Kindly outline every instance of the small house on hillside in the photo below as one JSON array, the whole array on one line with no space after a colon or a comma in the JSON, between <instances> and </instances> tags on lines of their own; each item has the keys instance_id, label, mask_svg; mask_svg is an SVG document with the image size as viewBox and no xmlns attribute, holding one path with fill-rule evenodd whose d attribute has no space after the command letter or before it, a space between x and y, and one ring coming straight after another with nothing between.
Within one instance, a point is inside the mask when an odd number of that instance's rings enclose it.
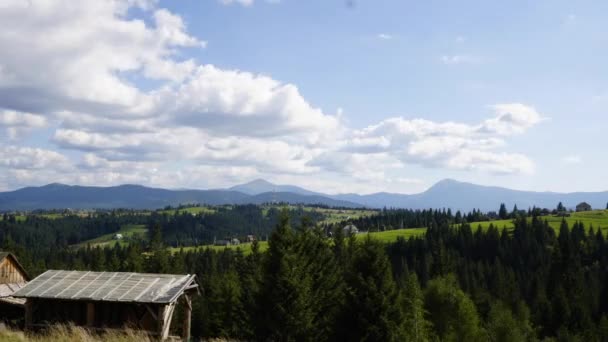
<instances>
[{"instance_id":1,"label":"small house on hillside","mask_svg":"<svg viewBox=\"0 0 608 342\"><path fill-rule=\"evenodd\" d=\"M576 211L578 212L591 211L592 209L591 205L585 202L582 202L576 206Z\"/></svg>"},{"instance_id":2,"label":"small house on hillside","mask_svg":"<svg viewBox=\"0 0 608 342\"><path fill-rule=\"evenodd\" d=\"M14 293L26 285L26 284L30 279L24 268L13 254L6 252L0 252L0 321L15 321L23 318L25 300L13 297Z\"/></svg>"},{"instance_id":3,"label":"small house on hillside","mask_svg":"<svg viewBox=\"0 0 608 342\"><path fill-rule=\"evenodd\" d=\"M70 323L93 330L100 329L121 329L125 328L138 329L147 332L163 341L169 338L172 318L178 304L183 304L183 315L182 338L187 342L190 336L191 313L192 309L191 296L199 293L195 275L150 274L119 272L100 272L49 270L36 278L15 293L13 297L25 299L25 329L44 328L50 324L63 323Z\"/></svg>"}]
</instances>

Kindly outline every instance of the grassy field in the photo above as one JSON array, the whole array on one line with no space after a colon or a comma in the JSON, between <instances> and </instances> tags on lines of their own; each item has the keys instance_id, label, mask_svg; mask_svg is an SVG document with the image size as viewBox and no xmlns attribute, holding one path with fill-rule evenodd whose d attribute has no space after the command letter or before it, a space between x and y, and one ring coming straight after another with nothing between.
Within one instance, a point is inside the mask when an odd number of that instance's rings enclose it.
<instances>
[{"instance_id":1,"label":"grassy field","mask_svg":"<svg viewBox=\"0 0 608 342\"><path fill-rule=\"evenodd\" d=\"M408 229L396 230L381 232L372 232L368 234L373 238L387 243L396 241L399 236L407 238L414 236L420 236L424 234L426 230L425 228L417 228L413 229ZM225 249L230 249L235 250L240 249L246 255L251 253L251 243L243 243L236 246L221 246L207 245L195 247L183 247L184 252L185 251L200 249L209 249L217 251L221 251ZM268 247L268 243L264 240L259 242L260 251L265 251ZM356 237L360 239L365 237L368 233L360 233ZM173 248L170 250L174 253L179 251L183 248Z\"/></svg>"},{"instance_id":2,"label":"grassy field","mask_svg":"<svg viewBox=\"0 0 608 342\"><path fill-rule=\"evenodd\" d=\"M216 209L209 207L200 206L198 207L189 207L178 209L159 210L158 213L163 214L174 215L177 211L179 214L184 213L188 213L194 215L202 213L209 214L215 213Z\"/></svg>"},{"instance_id":3,"label":"grassy field","mask_svg":"<svg viewBox=\"0 0 608 342\"><path fill-rule=\"evenodd\" d=\"M323 208L314 207L306 206L302 206L303 210L307 212L321 213L326 217L319 223L336 223L344 221L351 219L357 219L363 217L371 216L378 213L378 210L361 209L345 209ZM295 205L279 206L265 205L262 210L263 215L267 215L269 209L273 207L282 208L286 207L290 209L296 209L300 206Z\"/></svg>"},{"instance_id":4,"label":"grassy field","mask_svg":"<svg viewBox=\"0 0 608 342\"><path fill-rule=\"evenodd\" d=\"M26 334L21 331L6 329L0 329L0 341L9 342L49 342L53 341L70 342L144 342L155 341L151 337L144 333L136 330L116 331L108 331L100 335L96 334L92 334L84 328L80 327L65 325L54 325L50 330L43 333L35 334Z\"/></svg>"},{"instance_id":5,"label":"grassy field","mask_svg":"<svg viewBox=\"0 0 608 342\"><path fill-rule=\"evenodd\" d=\"M608 210L574 213L569 217L565 218L571 228L575 222L582 222L588 230L592 226L596 229L601 228L604 233L608 233ZM390 243L396 241L399 236L408 239L415 236L422 236L426 232L426 228L411 228L407 229L391 230L380 232L361 233L356 236L361 239L368 234L373 238L386 243ZM497 221L479 222L470 223L473 230L475 230L479 227L486 230L492 224L499 229L513 229L514 225L512 220L495 220ZM185 247L184 250L190 250L198 248L220 251L226 249L241 249L245 255L251 253L251 244L242 244L237 246L219 246L207 245L196 247ZM562 217L547 216L542 218L548 222L551 227L555 229L556 233L559 233ZM268 248L267 242L263 241L259 245L262 252ZM173 248L172 251L177 252L181 248ZM346 215L348 210L339 215ZM328 210L326 209L317 209L318 210ZM330 211L335 209L329 209Z\"/></svg>"},{"instance_id":6,"label":"grassy field","mask_svg":"<svg viewBox=\"0 0 608 342\"><path fill-rule=\"evenodd\" d=\"M569 217L565 218L571 228L575 222L582 222L588 230L591 226L595 229L601 228L604 233L608 235L608 210L597 210L588 212L574 213ZM142 225L126 225L118 233L122 234L126 239L119 241L113 239L114 234L108 234L84 242L75 246L82 247L90 244L93 246L107 246L112 247L117 243L126 246L128 238L138 234L146 236L146 228ZM370 216L378 212L371 210L347 210L305 207L305 210L322 212L327 218L322 222L341 222L351 218L356 218L364 216ZM396 241L398 237L403 237L407 239L413 236L421 236L426 232L426 228L412 228L369 233L372 238L388 243ZM471 223L472 230L475 230L479 227L486 230L491 224L500 229L513 229L514 225L512 220L497 220L493 221L475 222ZM244 243L240 245L227 247L223 246L206 245L194 247L184 247L184 250L190 250L198 248L220 251L227 248L235 250L240 248L245 255L251 253L251 244ZM562 217L550 216L546 216L541 218L547 221L552 228L558 233L562 221ZM203 212L209 213L213 212L214 208L204 207L192 207L179 210L195 214ZM265 251L268 246L266 241L260 241L260 250ZM182 248L171 248L172 252L177 252ZM165 212L171 214L176 211L172 209ZM358 237L364 237L366 233L360 233Z\"/></svg>"},{"instance_id":7,"label":"grassy field","mask_svg":"<svg viewBox=\"0 0 608 342\"><path fill-rule=\"evenodd\" d=\"M595 229L601 228L603 232L608 230L608 210L597 210L595 211L574 213L569 217L561 218L563 217L549 216L545 216L540 219L546 220L550 226L558 232L563 218L565 220L571 228L576 222L582 222L588 230L591 226ZM487 229L491 224L500 229L510 229L514 228L513 220L495 220L497 221L481 222L477 222L471 223L471 228L476 229L481 226L483 229Z\"/></svg>"},{"instance_id":8,"label":"grassy field","mask_svg":"<svg viewBox=\"0 0 608 342\"><path fill-rule=\"evenodd\" d=\"M236 250L239 249L246 255L250 254L252 250L252 243L241 243L240 245L222 246L208 245L189 247L178 247L170 249L172 253L176 253L183 249L185 251L199 250L203 250L208 249L216 251L222 251L226 249ZM268 241L259 241L259 250L262 252L268 249Z\"/></svg>"},{"instance_id":9,"label":"grassy field","mask_svg":"<svg viewBox=\"0 0 608 342\"><path fill-rule=\"evenodd\" d=\"M147 228L143 225L124 225L117 233L106 234L90 240L85 241L75 246L78 248L84 247L89 244L95 247L99 246L102 247L113 247L117 243L123 246L128 244L127 239L138 235L144 237L147 233ZM123 235L123 240L116 240L112 237L118 233Z\"/></svg>"},{"instance_id":10,"label":"grassy field","mask_svg":"<svg viewBox=\"0 0 608 342\"><path fill-rule=\"evenodd\" d=\"M45 218L53 220L56 219L62 218L67 216L76 215L83 217L89 214L84 213L72 213L68 214L62 213L56 213L34 214L28 213L30 214L21 214L15 215L17 222L21 222L25 221L28 216L32 216ZM0 221L2 221L4 216L0 214Z\"/></svg>"},{"instance_id":11,"label":"grassy field","mask_svg":"<svg viewBox=\"0 0 608 342\"><path fill-rule=\"evenodd\" d=\"M349 220L350 219L357 219L363 217L368 217L378 213L378 211L372 210L343 209L336 209L318 208L306 207L309 211L322 213L326 218L320 223L336 223Z\"/></svg>"},{"instance_id":12,"label":"grassy field","mask_svg":"<svg viewBox=\"0 0 608 342\"><path fill-rule=\"evenodd\" d=\"M26 215L16 215L15 218L17 222L22 222L26 220ZM4 218L3 215L0 214L0 221L3 221Z\"/></svg>"},{"instance_id":13,"label":"grassy field","mask_svg":"<svg viewBox=\"0 0 608 342\"><path fill-rule=\"evenodd\" d=\"M392 230L380 232L372 232L368 234L373 238L381 241L388 243L396 241L398 237L402 237L408 239L414 236L422 236L426 232L426 228L413 228L409 229ZM365 232L357 235L361 237L365 236Z\"/></svg>"}]
</instances>

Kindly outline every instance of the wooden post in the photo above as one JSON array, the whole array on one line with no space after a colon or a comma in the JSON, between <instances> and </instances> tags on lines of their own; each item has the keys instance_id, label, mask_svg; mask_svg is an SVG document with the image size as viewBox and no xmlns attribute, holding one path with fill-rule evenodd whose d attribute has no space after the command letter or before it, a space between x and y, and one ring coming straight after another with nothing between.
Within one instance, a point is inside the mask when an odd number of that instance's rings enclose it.
<instances>
[{"instance_id":1,"label":"wooden post","mask_svg":"<svg viewBox=\"0 0 608 342\"><path fill-rule=\"evenodd\" d=\"M184 313L184 317L182 329L182 337L183 341L188 342L190 341L191 333L191 321L192 305L190 297L187 293L183 296L184 300L184 309L185 309Z\"/></svg>"},{"instance_id":2,"label":"wooden post","mask_svg":"<svg viewBox=\"0 0 608 342\"><path fill-rule=\"evenodd\" d=\"M172 316L175 308L175 303L171 303L171 304L159 306L158 316L159 338L160 341L165 341L169 336L170 329Z\"/></svg>"},{"instance_id":3,"label":"wooden post","mask_svg":"<svg viewBox=\"0 0 608 342\"><path fill-rule=\"evenodd\" d=\"M166 307L165 305L160 305L158 308L157 320L158 330L159 341L163 341L164 339L164 335L163 337L164 332L165 322L165 318L164 320Z\"/></svg>"},{"instance_id":4,"label":"wooden post","mask_svg":"<svg viewBox=\"0 0 608 342\"><path fill-rule=\"evenodd\" d=\"M34 304L32 299L28 298L26 299L25 308L25 330L27 330L31 329L33 322L33 312Z\"/></svg>"},{"instance_id":5,"label":"wooden post","mask_svg":"<svg viewBox=\"0 0 608 342\"><path fill-rule=\"evenodd\" d=\"M94 302L87 302L86 305L86 325L89 327L93 327L95 324L95 306Z\"/></svg>"}]
</instances>

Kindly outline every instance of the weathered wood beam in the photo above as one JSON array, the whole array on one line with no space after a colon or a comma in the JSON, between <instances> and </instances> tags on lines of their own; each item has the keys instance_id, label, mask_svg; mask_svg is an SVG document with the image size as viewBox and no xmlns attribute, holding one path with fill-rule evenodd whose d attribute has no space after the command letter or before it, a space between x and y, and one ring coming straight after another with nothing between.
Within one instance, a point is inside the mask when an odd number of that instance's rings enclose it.
<instances>
[{"instance_id":1,"label":"weathered wood beam","mask_svg":"<svg viewBox=\"0 0 608 342\"><path fill-rule=\"evenodd\" d=\"M184 302L184 317L182 329L182 337L183 341L188 342L190 341L191 335L191 323L192 305L190 296L186 294L186 295L183 296Z\"/></svg>"},{"instance_id":2,"label":"weathered wood beam","mask_svg":"<svg viewBox=\"0 0 608 342\"><path fill-rule=\"evenodd\" d=\"M163 333L165 329L165 322L164 318L167 307L166 305L162 305L158 307L157 321L158 327L158 332L160 342L165 340Z\"/></svg>"},{"instance_id":3,"label":"weathered wood beam","mask_svg":"<svg viewBox=\"0 0 608 342\"><path fill-rule=\"evenodd\" d=\"M162 316L162 320L164 321L163 328L163 329L160 337L162 342L167 339L169 335L172 318L175 307L175 303L170 303L172 304L166 305L166 309L164 311L164 316Z\"/></svg>"},{"instance_id":4,"label":"weathered wood beam","mask_svg":"<svg viewBox=\"0 0 608 342\"><path fill-rule=\"evenodd\" d=\"M157 313L149 306L151 305L145 304L145 307L150 314L153 318L153 319L158 321L159 319Z\"/></svg>"}]
</instances>

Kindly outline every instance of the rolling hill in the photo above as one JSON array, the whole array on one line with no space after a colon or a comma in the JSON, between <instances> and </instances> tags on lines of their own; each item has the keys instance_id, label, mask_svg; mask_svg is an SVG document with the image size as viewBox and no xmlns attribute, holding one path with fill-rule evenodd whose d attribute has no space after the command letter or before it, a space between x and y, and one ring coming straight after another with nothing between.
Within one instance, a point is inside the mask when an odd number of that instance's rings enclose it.
<instances>
[{"instance_id":1,"label":"rolling hill","mask_svg":"<svg viewBox=\"0 0 608 342\"><path fill-rule=\"evenodd\" d=\"M288 192L282 192L264 193L253 195L231 190L171 190L145 187L138 185L125 185L105 187L73 186L55 183L39 187L28 187L8 192L0 192L0 211L47 209L110 209L114 208L155 209L164 207L168 205L175 206L188 203L198 203L211 205L232 204L260 204L273 201L282 202L309 204L319 204L336 207L362 207L362 205L344 200L336 199L315 195L304 195Z\"/></svg>"},{"instance_id":2,"label":"rolling hill","mask_svg":"<svg viewBox=\"0 0 608 342\"><path fill-rule=\"evenodd\" d=\"M591 204L593 208L604 209L608 200L608 192L588 192L566 193L522 191L498 187L484 186L447 179L439 182L422 193L409 195L384 192L366 195L352 194L329 195L315 192L291 185L278 185L259 179L251 182L226 189L206 190L172 190L146 187L138 185L125 185L105 187L74 186L59 184L51 184L39 187L28 187L8 192L0 192L0 210L6 211L13 210L58 209L66 208L79 209L115 208L152 209L188 203L198 203L211 205L230 204L259 204L271 202L287 202L295 204L320 204L334 207L405 208L417 209L436 208L448 208L467 211L474 209L480 209L484 211L498 210L500 203L505 203L510 210L515 204L521 209L532 207L555 208L560 201L568 208L573 208L579 203L585 201Z\"/></svg>"},{"instance_id":3,"label":"rolling hill","mask_svg":"<svg viewBox=\"0 0 608 342\"><path fill-rule=\"evenodd\" d=\"M535 206L545 208L555 208L560 201L568 208L574 208L578 203L586 201L594 208L605 209L608 201L608 192L588 192L566 193L544 192L523 191L491 186L484 186L447 179L437 183L426 191L418 194L409 195L386 193L379 193L367 195L360 195L352 194L331 196L334 198L359 203L371 207L389 207L418 209L431 208L450 208L454 210L465 210L480 209L484 211L498 210L500 204L504 202L509 210L516 204L521 210Z\"/></svg>"}]
</instances>

